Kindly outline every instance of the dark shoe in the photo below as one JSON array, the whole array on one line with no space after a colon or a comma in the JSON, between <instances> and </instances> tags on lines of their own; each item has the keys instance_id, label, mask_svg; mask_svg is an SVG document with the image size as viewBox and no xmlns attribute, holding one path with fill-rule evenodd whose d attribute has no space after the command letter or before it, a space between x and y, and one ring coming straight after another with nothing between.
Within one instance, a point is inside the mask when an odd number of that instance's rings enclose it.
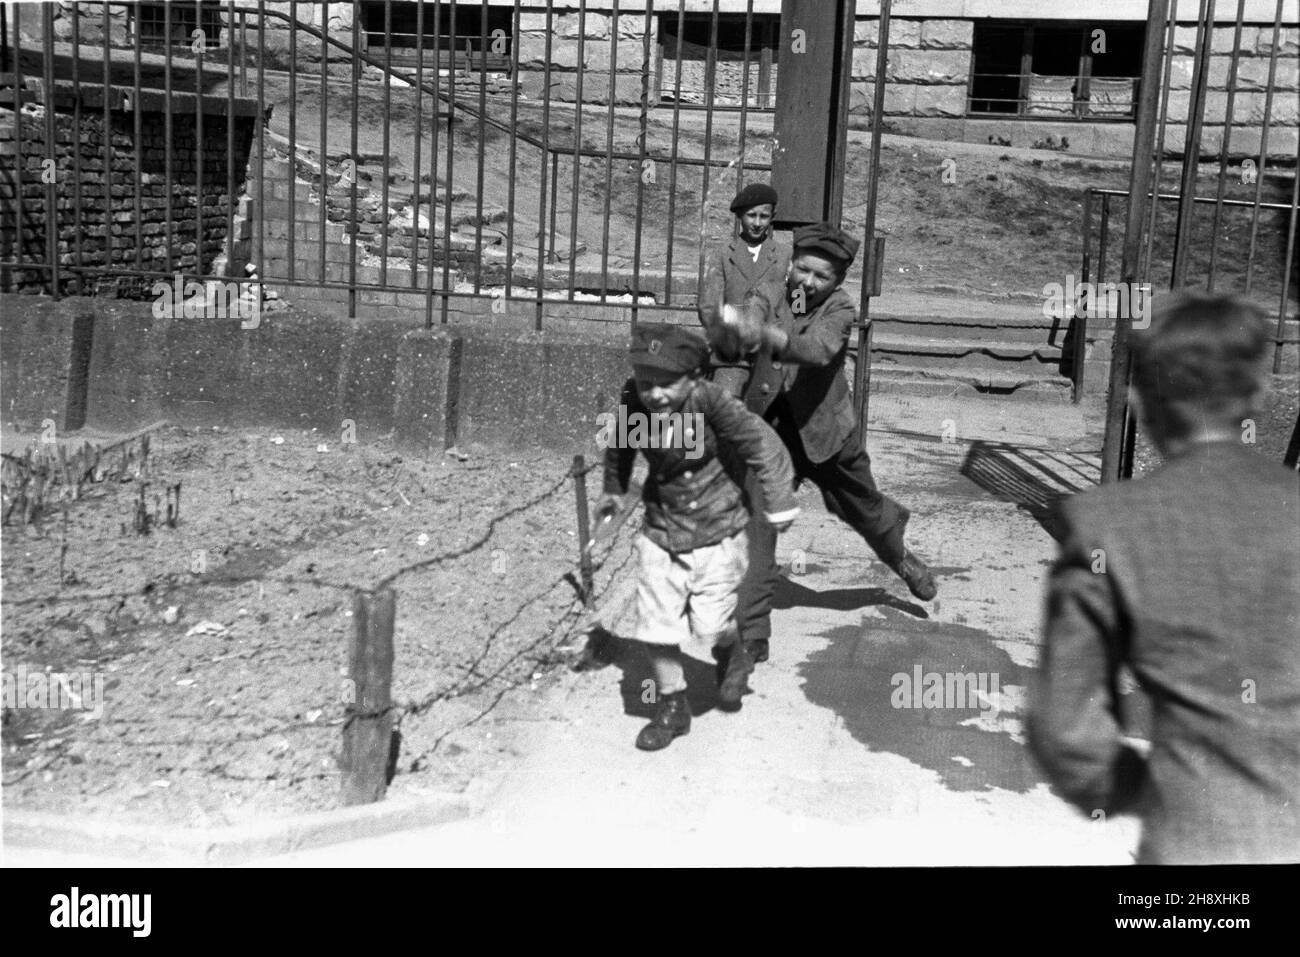
<instances>
[{"instance_id":1,"label":"dark shoe","mask_svg":"<svg viewBox=\"0 0 1300 957\"><path fill-rule=\"evenodd\" d=\"M684 691L661 696L657 712L651 722L640 731L636 739L636 747L641 750L654 751L666 748L676 736L688 734L690 727L691 715Z\"/></svg>"},{"instance_id":2,"label":"dark shoe","mask_svg":"<svg viewBox=\"0 0 1300 957\"><path fill-rule=\"evenodd\" d=\"M897 564L893 566L893 570L904 580L913 596L922 601L931 601L937 594L937 586L929 569L924 562L908 549Z\"/></svg>"},{"instance_id":3,"label":"dark shoe","mask_svg":"<svg viewBox=\"0 0 1300 957\"><path fill-rule=\"evenodd\" d=\"M769 639L749 639L744 641L744 647L750 659L754 663L759 663L767 661L769 657Z\"/></svg>"},{"instance_id":4,"label":"dark shoe","mask_svg":"<svg viewBox=\"0 0 1300 957\"><path fill-rule=\"evenodd\" d=\"M738 704L745 693L750 690L747 681L748 676L755 668L742 642L735 642L723 651L723 659L719 663L719 698L723 703L731 705Z\"/></svg>"}]
</instances>

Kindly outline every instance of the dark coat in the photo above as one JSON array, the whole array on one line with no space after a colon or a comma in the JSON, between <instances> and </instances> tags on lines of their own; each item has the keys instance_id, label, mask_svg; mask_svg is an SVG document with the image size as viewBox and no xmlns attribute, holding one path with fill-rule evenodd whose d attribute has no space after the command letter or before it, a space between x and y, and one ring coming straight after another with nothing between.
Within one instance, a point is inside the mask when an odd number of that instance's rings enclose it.
<instances>
[{"instance_id":1,"label":"dark coat","mask_svg":"<svg viewBox=\"0 0 1300 957\"><path fill-rule=\"evenodd\" d=\"M748 245L737 235L726 245L716 248L709 257L697 299L700 318L710 342L717 349L725 339L717 333L721 319L720 304L742 305L749 296L765 286L784 283L791 256L790 246L769 236L762 244L756 261L751 257ZM739 361L745 357L730 354L724 346L718 356L725 362Z\"/></svg>"},{"instance_id":2,"label":"dark coat","mask_svg":"<svg viewBox=\"0 0 1300 957\"><path fill-rule=\"evenodd\" d=\"M1043 662L1028 717L1029 745L1059 790L1084 812L1135 809L1145 820L1139 863L1300 862L1300 478L1235 441L1197 445L1144 479L1103 486L1065 500L1059 508L1066 536L1050 576ZM1152 750L1145 762L1120 742L1116 670L1121 661L1131 668L1153 708Z\"/></svg>"},{"instance_id":3,"label":"dark coat","mask_svg":"<svg viewBox=\"0 0 1300 957\"><path fill-rule=\"evenodd\" d=\"M686 449L680 441L667 448L632 448L608 441L604 458L604 491L609 494L626 494L637 451L643 452L650 469L642 490L645 507L645 534L660 547L676 553L716 544L744 529L749 521L749 506L743 492L745 469L753 470L762 484L767 520L774 523L791 520L798 510L793 492L794 472L790 457L774 431L718 385L700 379L679 409L683 426L702 421L704 428L702 448L696 435ZM633 414L649 415L631 379L625 384L620 399L630 420Z\"/></svg>"},{"instance_id":4,"label":"dark coat","mask_svg":"<svg viewBox=\"0 0 1300 957\"><path fill-rule=\"evenodd\" d=\"M856 416L844 369L849 337L857 319L857 307L845 289L837 288L820 306L801 316L794 315L783 286L770 285L758 291L769 321L790 335L789 344L777 356L767 347L757 354L744 398L748 409L763 416L777 396L784 393L809 459L814 463L825 462L840 451L855 428Z\"/></svg>"}]
</instances>

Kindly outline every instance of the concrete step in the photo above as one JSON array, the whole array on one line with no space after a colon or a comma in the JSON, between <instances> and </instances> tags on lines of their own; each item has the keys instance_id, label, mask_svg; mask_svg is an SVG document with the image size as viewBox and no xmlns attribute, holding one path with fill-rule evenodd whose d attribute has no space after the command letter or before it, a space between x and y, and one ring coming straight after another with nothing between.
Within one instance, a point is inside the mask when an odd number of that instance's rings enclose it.
<instances>
[{"instance_id":1,"label":"concrete step","mask_svg":"<svg viewBox=\"0 0 1300 957\"><path fill-rule=\"evenodd\" d=\"M1034 370L1009 370L954 366L925 366L876 361L871 366L871 386L873 391L936 396L955 396L977 398L986 394L1008 398L1067 403L1071 402L1072 384L1069 379L1053 373ZM846 372L852 381L852 368Z\"/></svg>"},{"instance_id":2,"label":"concrete step","mask_svg":"<svg viewBox=\"0 0 1300 957\"><path fill-rule=\"evenodd\" d=\"M872 336L873 359L878 362L885 358L906 364L929 365L946 362L994 367L1013 366L1023 362L1028 369L1037 363L1055 366L1061 359L1061 347L1047 343L1024 340L1004 340L982 337L917 336L878 332Z\"/></svg>"},{"instance_id":3,"label":"concrete step","mask_svg":"<svg viewBox=\"0 0 1300 957\"><path fill-rule=\"evenodd\" d=\"M871 317L877 339L882 335L935 339L947 338L1004 342L1059 343L1064 335L1069 323L1018 310L997 317L976 315L966 316L910 314L893 314L873 311Z\"/></svg>"}]
</instances>

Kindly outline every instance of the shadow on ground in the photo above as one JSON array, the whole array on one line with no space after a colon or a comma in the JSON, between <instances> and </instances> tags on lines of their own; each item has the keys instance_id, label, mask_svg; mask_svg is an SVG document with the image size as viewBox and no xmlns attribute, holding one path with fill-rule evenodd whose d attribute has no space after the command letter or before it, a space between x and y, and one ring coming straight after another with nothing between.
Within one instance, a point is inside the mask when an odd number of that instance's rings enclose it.
<instances>
[{"instance_id":1,"label":"shadow on ground","mask_svg":"<svg viewBox=\"0 0 1300 957\"><path fill-rule=\"evenodd\" d=\"M1099 471L1089 459L1075 453L1033 449L1010 444L981 441L972 442L959 472L988 492L1025 510L1056 540L1060 541L1063 530L1054 512L1059 499L1088 488L1099 480Z\"/></svg>"},{"instance_id":2,"label":"shadow on ground","mask_svg":"<svg viewBox=\"0 0 1300 957\"><path fill-rule=\"evenodd\" d=\"M900 598L881 587L840 588L817 591L783 576L778 580L773 599L773 608L779 610L801 607L848 611L870 606L886 606L919 618L928 618L928 613L923 606Z\"/></svg>"},{"instance_id":3,"label":"shadow on ground","mask_svg":"<svg viewBox=\"0 0 1300 957\"><path fill-rule=\"evenodd\" d=\"M836 628L822 635L831 643L798 666L807 699L838 714L853 737L874 751L894 753L938 773L945 787L954 791L977 791L997 788L1026 793L1043 779L1031 765L1026 748L1017 740L1023 715L1018 711L1033 672L1019 665L994 644L994 635L967 626L918 619L886 603L881 608L882 617L865 617L861 625ZM984 674L988 707L954 696L936 707L895 707L904 688L912 692L912 705L929 704L914 685L917 667L922 674Z\"/></svg>"},{"instance_id":4,"label":"shadow on ground","mask_svg":"<svg viewBox=\"0 0 1300 957\"><path fill-rule=\"evenodd\" d=\"M623 700L624 714L649 719L655 714L654 678L644 644L597 628L588 637L586 646L574 668L581 671L593 671L612 665L620 670L619 692ZM682 657L687 685L687 699L693 716L697 717L715 708L728 709L717 697L717 672L714 664L702 662L683 653Z\"/></svg>"}]
</instances>

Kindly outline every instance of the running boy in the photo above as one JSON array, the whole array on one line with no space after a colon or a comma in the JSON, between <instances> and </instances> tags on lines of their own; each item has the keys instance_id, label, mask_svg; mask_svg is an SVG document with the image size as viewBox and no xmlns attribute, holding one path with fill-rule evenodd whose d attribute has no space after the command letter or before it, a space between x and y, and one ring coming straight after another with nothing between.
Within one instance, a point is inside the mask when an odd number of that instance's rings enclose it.
<instances>
[{"instance_id":1,"label":"running boy","mask_svg":"<svg viewBox=\"0 0 1300 957\"><path fill-rule=\"evenodd\" d=\"M770 422L790 452L798 479L811 479L821 492L827 509L859 533L879 558L906 582L913 596L928 602L938 591L927 565L907 548L903 537L910 511L877 489L867 453L852 439L857 419L844 371L849 335L857 320L857 306L841 285L860 244L831 223L821 222L794 231L794 252L784 287L768 285L757 294L765 322L758 329L758 350L744 399L748 408ZM750 565L741 600L742 638L756 661L766 661L771 628L770 613L778 572L775 560L776 536L756 524L750 527Z\"/></svg>"},{"instance_id":2,"label":"running boy","mask_svg":"<svg viewBox=\"0 0 1300 957\"><path fill-rule=\"evenodd\" d=\"M778 438L765 423L717 385L700 378L708 358L707 344L698 336L678 326L638 324L630 352L634 376L623 388L619 420L629 425L620 431L621 441L605 443L604 492L596 507L597 522L614 514L627 490L637 450L645 456L650 469L644 485L645 523L638 542L637 638L648 650L657 690L657 712L635 741L638 749L659 750L689 731L691 716L685 695L686 685L681 653L706 660L715 649L719 660L720 698L731 705L740 701L753 665L741 646L734 617L738 592L747 564L748 503L742 489L746 467L756 475L769 505L763 519L778 532L787 528L798 512L793 495L793 468Z\"/></svg>"}]
</instances>

